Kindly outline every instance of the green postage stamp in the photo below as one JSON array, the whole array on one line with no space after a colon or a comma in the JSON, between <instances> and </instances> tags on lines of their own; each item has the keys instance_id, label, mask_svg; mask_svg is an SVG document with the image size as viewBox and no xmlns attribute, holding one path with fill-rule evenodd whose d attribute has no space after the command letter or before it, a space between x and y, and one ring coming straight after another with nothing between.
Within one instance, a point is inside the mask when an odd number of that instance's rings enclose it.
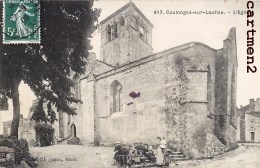
<instances>
[{"instance_id":1,"label":"green postage stamp","mask_svg":"<svg viewBox=\"0 0 260 168\"><path fill-rule=\"evenodd\" d=\"M3 43L6 44L36 43L40 43L40 0L3 0Z\"/></svg>"}]
</instances>

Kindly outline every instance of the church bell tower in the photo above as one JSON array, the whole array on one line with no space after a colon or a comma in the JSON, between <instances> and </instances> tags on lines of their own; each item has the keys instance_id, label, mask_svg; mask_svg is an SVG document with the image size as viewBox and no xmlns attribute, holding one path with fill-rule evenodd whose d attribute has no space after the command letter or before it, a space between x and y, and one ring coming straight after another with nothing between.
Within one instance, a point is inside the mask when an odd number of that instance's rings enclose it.
<instances>
[{"instance_id":1,"label":"church bell tower","mask_svg":"<svg viewBox=\"0 0 260 168\"><path fill-rule=\"evenodd\" d=\"M135 61L152 54L153 53L152 42L152 30L153 26L151 23L135 5L133 2L130 2L109 16L101 22L101 48L100 57L102 61L113 66L118 67L124 64Z\"/></svg>"}]
</instances>

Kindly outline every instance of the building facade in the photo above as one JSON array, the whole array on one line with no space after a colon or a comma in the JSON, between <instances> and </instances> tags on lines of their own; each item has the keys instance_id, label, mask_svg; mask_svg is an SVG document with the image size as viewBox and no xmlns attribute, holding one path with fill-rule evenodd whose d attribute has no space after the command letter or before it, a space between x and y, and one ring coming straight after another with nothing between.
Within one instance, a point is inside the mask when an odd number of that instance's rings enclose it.
<instances>
[{"instance_id":1,"label":"building facade","mask_svg":"<svg viewBox=\"0 0 260 168\"><path fill-rule=\"evenodd\" d=\"M260 98L255 99L257 100L251 99L249 100L249 104L243 107L243 106L240 107L237 112L238 116L238 126L237 137L237 141L242 142L260 142Z\"/></svg>"},{"instance_id":2,"label":"building facade","mask_svg":"<svg viewBox=\"0 0 260 168\"><path fill-rule=\"evenodd\" d=\"M31 121L30 118L23 118L23 115L20 115L20 120L19 124L18 135L19 139L25 139L29 142L35 142L36 136L36 134L34 128L35 123ZM12 120L10 121L3 122L3 135L4 137L8 137L10 135L11 131L11 126Z\"/></svg>"},{"instance_id":3,"label":"building facade","mask_svg":"<svg viewBox=\"0 0 260 168\"><path fill-rule=\"evenodd\" d=\"M237 70L236 35L235 28L232 28L223 43L223 48L218 50L198 42L192 42L157 53L153 53L152 42L152 33L153 25L131 1L101 22L101 52L100 60L96 60L94 55L89 57L90 67L84 76L75 75L74 79L78 82L75 88L76 95L80 97L83 103L77 106L79 115L64 120L63 129L71 129L69 125L73 122L78 136L83 144L93 143L100 144L111 144L118 140L124 143L131 143L140 142L154 144L157 136L166 137L169 142L173 142L187 157L201 157L226 151L236 144L236 90Z\"/></svg>"}]
</instances>

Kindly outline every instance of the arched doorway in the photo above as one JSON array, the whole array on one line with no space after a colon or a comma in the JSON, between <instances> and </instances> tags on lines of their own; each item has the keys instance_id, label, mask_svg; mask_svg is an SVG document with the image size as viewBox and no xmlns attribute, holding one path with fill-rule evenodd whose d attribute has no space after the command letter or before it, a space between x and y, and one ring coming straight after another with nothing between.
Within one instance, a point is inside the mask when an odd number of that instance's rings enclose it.
<instances>
[{"instance_id":1,"label":"arched doorway","mask_svg":"<svg viewBox=\"0 0 260 168\"><path fill-rule=\"evenodd\" d=\"M72 124L71 127L71 137L76 137L76 128L75 124Z\"/></svg>"}]
</instances>

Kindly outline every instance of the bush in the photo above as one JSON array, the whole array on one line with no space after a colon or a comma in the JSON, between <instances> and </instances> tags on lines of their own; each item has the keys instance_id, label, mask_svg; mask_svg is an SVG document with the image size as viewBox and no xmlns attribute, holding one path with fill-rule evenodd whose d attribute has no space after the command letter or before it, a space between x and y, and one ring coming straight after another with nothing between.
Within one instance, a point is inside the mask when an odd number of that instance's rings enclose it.
<instances>
[{"instance_id":1,"label":"bush","mask_svg":"<svg viewBox=\"0 0 260 168\"><path fill-rule=\"evenodd\" d=\"M53 129L52 126L45 123L38 123L38 125L37 123L35 127L36 135L37 139L42 147L44 146L48 146L52 144L53 140L54 131L54 127Z\"/></svg>"},{"instance_id":2,"label":"bush","mask_svg":"<svg viewBox=\"0 0 260 168\"><path fill-rule=\"evenodd\" d=\"M17 151L19 157L17 158L18 162L19 163L20 163L22 159L27 157L29 155L29 151L28 144L27 140L23 139L19 139L21 140L18 140L18 144L14 147L18 150Z\"/></svg>"}]
</instances>

